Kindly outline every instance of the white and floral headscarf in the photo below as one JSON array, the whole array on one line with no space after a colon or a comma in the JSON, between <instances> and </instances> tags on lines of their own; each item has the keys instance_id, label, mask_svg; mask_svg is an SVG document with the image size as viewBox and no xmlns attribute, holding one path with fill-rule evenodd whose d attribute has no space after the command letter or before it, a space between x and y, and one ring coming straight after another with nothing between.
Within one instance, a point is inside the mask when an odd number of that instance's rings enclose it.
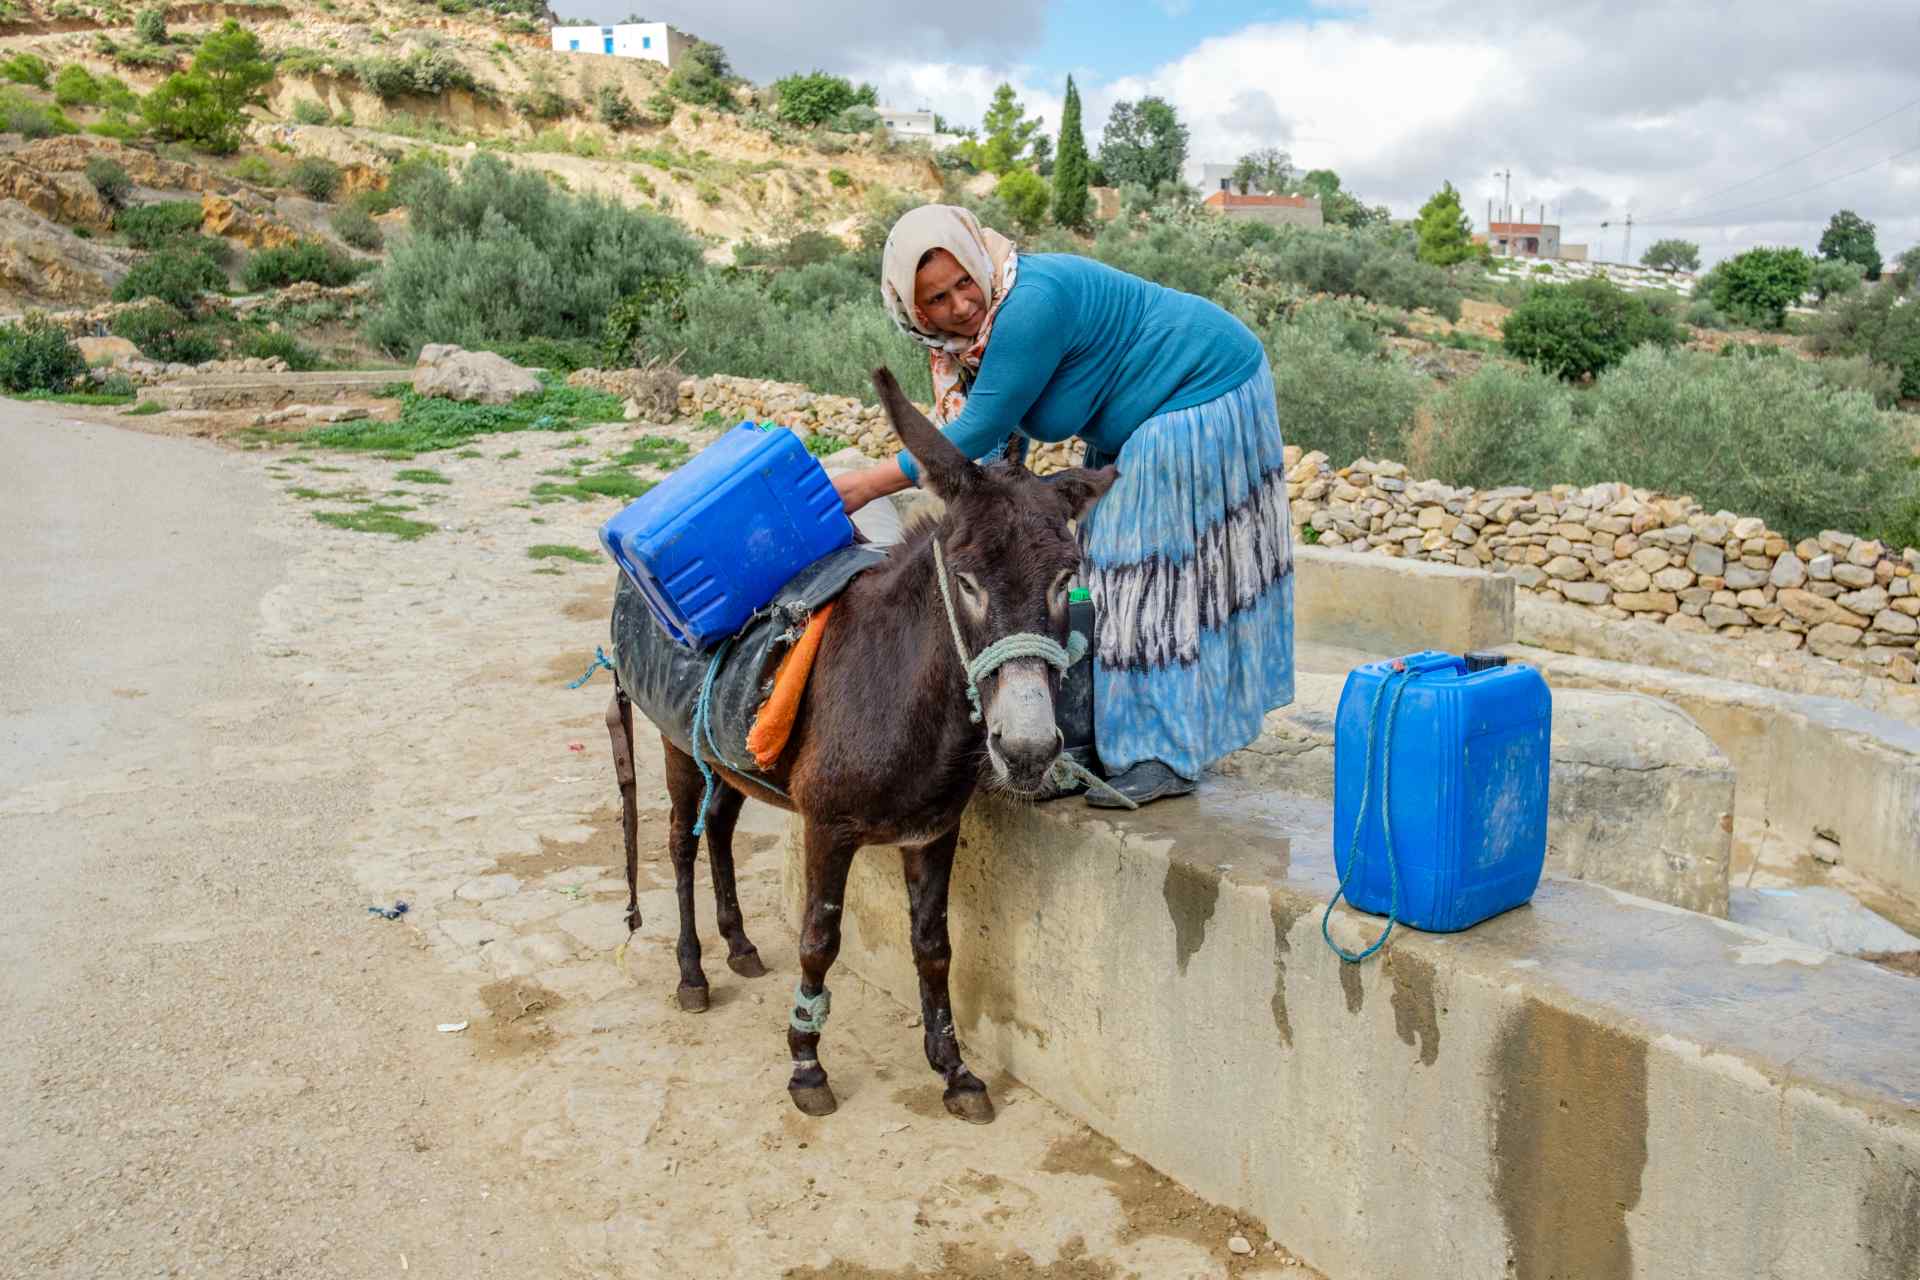
<instances>
[{"instance_id":1,"label":"white and floral headscarf","mask_svg":"<svg viewBox=\"0 0 1920 1280\"><path fill-rule=\"evenodd\" d=\"M934 392L933 420L940 425L952 422L962 411L972 374L977 373L999 308L1015 284L1019 257L1012 242L996 231L982 227L972 213L962 207L934 204L919 207L902 216L891 230L884 251L881 287L886 310L902 332L929 349ZM915 307L915 279L922 257L935 248L949 251L981 289L989 309L978 333L972 337L935 332Z\"/></svg>"}]
</instances>

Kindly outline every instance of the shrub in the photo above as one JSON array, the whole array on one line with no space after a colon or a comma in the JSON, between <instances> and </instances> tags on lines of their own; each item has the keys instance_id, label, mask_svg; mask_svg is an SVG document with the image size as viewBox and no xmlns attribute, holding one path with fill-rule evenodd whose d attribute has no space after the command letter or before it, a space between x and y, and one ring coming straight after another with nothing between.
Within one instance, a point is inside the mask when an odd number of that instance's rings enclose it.
<instances>
[{"instance_id":1,"label":"shrub","mask_svg":"<svg viewBox=\"0 0 1920 1280\"><path fill-rule=\"evenodd\" d=\"M375 253L383 247L384 239L382 231L364 205L355 203L338 208L332 215L330 220L333 231L345 243L355 248Z\"/></svg>"},{"instance_id":2,"label":"shrub","mask_svg":"<svg viewBox=\"0 0 1920 1280\"><path fill-rule=\"evenodd\" d=\"M411 214L411 235L393 254L382 281L380 306L368 322L368 335L391 353L409 353L425 342L451 341L470 346L535 337L597 338L604 319L622 300L651 293L685 277L700 263L701 246L669 219L603 199L574 196L556 189L537 174L514 171L495 156L474 156L456 178L424 165L394 180Z\"/></svg>"},{"instance_id":3,"label":"shrub","mask_svg":"<svg viewBox=\"0 0 1920 1280\"><path fill-rule=\"evenodd\" d=\"M222 27L203 38L189 72L173 74L142 101L142 111L156 132L165 137L182 140L215 154L225 154L237 149L245 108L258 104L262 87L273 79L274 67L264 59L257 35L230 18Z\"/></svg>"},{"instance_id":4,"label":"shrub","mask_svg":"<svg viewBox=\"0 0 1920 1280\"><path fill-rule=\"evenodd\" d=\"M847 246L833 236L820 231L807 230L798 233L786 240L767 245L743 242L734 248L734 265L744 267L767 266L786 270L832 261L845 255Z\"/></svg>"},{"instance_id":5,"label":"shrub","mask_svg":"<svg viewBox=\"0 0 1920 1280\"><path fill-rule=\"evenodd\" d=\"M123 166L106 156L95 156L89 159L85 169L85 177L109 206L117 210L123 207L133 188L132 179Z\"/></svg>"},{"instance_id":6,"label":"shrub","mask_svg":"<svg viewBox=\"0 0 1920 1280\"><path fill-rule=\"evenodd\" d=\"M249 332L235 345L234 353L239 356L264 359L278 358L286 361L290 370L302 372L319 369L321 362L317 353L286 332L260 329Z\"/></svg>"},{"instance_id":7,"label":"shrub","mask_svg":"<svg viewBox=\"0 0 1920 1280\"><path fill-rule=\"evenodd\" d=\"M243 268L243 282L248 291L260 291L306 281L331 288L350 283L360 272L360 266L325 243L315 240L304 240L295 245L269 248L253 253Z\"/></svg>"},{"instance_id":8,"label":"shrub","mask_svg":"<svg viewBox=\"0 0 1920 1280\"><path fill-rule=\"evenodd\" d=\"M78 128L56 107L48 107L35 102L17 90L0 91L0 130L17 133L28 139L39 139L78 132Z\"/></svg>"},{"instance_id":9,"label":"shrub","mask_svg":"<svg viewBox=\"0 0 1920 1280\"><path fill-rule=\"evenodd\" d=\"M1453 320L1460 316L1461 293L1442 269L1417 260L1412 236L1402 230L1383 228L1358 231L1285 228L1241 253L1238 242L1222 246L1213 254L1241 278L1242 287L1227 294L1236 301L1251 302L1256 313L1267 309L1258 293L1260 281L1296 286L1311 293L1362 297L1380 304L1408 309L1425 308Z\"/></svg>"},{"instance_id":10,"label":"shrub","mask_svg":"<svg viewBox=\"0 0 1920 1280\"><path fill-rule=\"evenodd\" d=\"M86 360L64 331L53 326L42 314L30 313L17 324L0 324L0 387L14 394L36 391L62 392L70 389L87 371Z\"/></svg>"},{"instance_id":11,"label":"shrub","mask_svg":"<svg viewBox=\"0 0 1920 1280\"><path fill-rule=\"evenodd\" d=\"M147 358L170 363L198 364L214 358L218 349L213 339L204 331L191 324L181 311L163 302L156 302L122 312L113 319L109 327L113 333L134 343Z\"/></svg>"},{"instance_id":12,"label":"shrub","mask_svg":"<svg viewBox=\"0 0 1920 1280\"><path fill-rule=\"evenodd\" d=\"M1554 271L1552 264L1540 263L1530 268L1530 273L1538 275L1552 275Z\"/></svg>"},{"instance_id":13,"label":"shrub","mask_svg":"<svg viewBox=\"0 0 1920 1280\"><path fill-rule=\"evenodd\" d=\"M573 105L566 97L551 88L535 87L517 96L513 101L514 109L531 119L546 121L560 118L570 113Z\"/></svg>"},{"instance_id":14,"label":"shrub","mask_svg":"<svg viewBox=\"0 0 1920 1280\"><path fill-rule=\"evenodd\" d=\"M1363 327L1344 323L1335 308L1309 307L1294 322L1269 325L1263 337L1273 369L1282 430L1289 443L1326 452L1337 467L1363 456L1404 458L1414 413L1424 393L1425 379L1399 361L1378 354L1373 335Z\"/></svg>"},{"instance_id":15,"label":"shrub","mask_svg":"<svg viewBox=\"0 0 1920 1280\"><path fill-rule=\"evenodd\" d=\"M1040 228L1044 223L1051 204L1051 189L1045 181L1032 171L1024 169L1011 169L1000 179L995 188L995 196L1005 204L1022 231L1030 233Z\"/></svg>"},{"instance_id":16,"label":"shrub","mask_svg":"<svg viewBox=\"0 0 1920 1280\"><path fill-rule=\"evenodd\" d=\"M827 178L832 187L843 189L849 187L852 182L851 176L844 170L837 168L832 168L828 171Z\"/></svg>"},{"instance_id":17,"label":"shrub","mask_svg":"<svg viewBox=\"0 0 1920 1280\"><path fill-rule=\"evenodd\" d=\"M1473 375L1454 384L1431 402L1432 432L1424 447L1423 472L1450 484L1486 488L1517 484L1541 487L1565 480L1567 460L1574 447L1571 393L1553 376L1528 368L1489 362Z\"/></svg>"},{"instance_id":18,"label":"shrub","mask_svg":"<svg viewBox=\"0 0 1920 1280\"><path fill-rule=\"evenodd\" d=\"M1860 288L1866 276L1866 269L1856 262L1835 258L1815 261L1811 267L1810 280L1811 286L1818 299L1823 302L1834 296L1850 293Z\"/></svg>"},{"instance_id":19,"label":"shrub","mask_svg":"<svg viewBox=\"0 0 1920 1280\"><path fill-rule=\"evenodd\" d=\"M181 237L197 234L203 220L202 204L196 200L181 200L142 205L123 209L115 214L113 227L135 249L152 250Z\"/></svg>"},{"instance_id":20,"label":"shrub","mask_svg":"<svg viewBox=\"0 0 1920 1280\"><path fill-rule=\"evenodd\" d=\"M601 121L613 129L626 129L640 123L640 113L619 87L611 84L603 84L595 92L595 108Z\"/></svg>"},{"instance_id":21,"label":"shrub","mask_svg":"<svg viewBox=\"0 0 1920 1280\"><path fill-rule=\"evenodd\" d=\"M731 87L731 72L724 49L705 41L696 41L667 81L665 92L688 103L730 110L734 105Z\"/></svg>"},{"instance_id":22,"label":"shrub","mask_svg":"<svg viewBox=\"0 0 1920 1280\"><path fill-rule=\"evenodd\" d=\"M1726 316L1717 309L1709 299L1696 297L1689 302L1684 312L1684 322L1695 327L1722 330L1729 328L1730 324Z\"/></svg>"},{"instance_id":23,"label":"shrub","mask_svg":"<svg viewBox=\"0 0 1920 1280\"><path fill-rule=\"evenodd\" d=\"M1667 346L1677 341L1678 334L1672 322L1651 313L1644 300L1600 280L1586 280L1563 286L1537 285L1525 302L1508 316L1501 327L1506 351L1568 381L1599 374L1644 342Z\"/></svg>"},{"instance_id":24,"label":"shrub","mask_svg":"<svg viewBox=\"0 0 1920 1280\"><path fill-rule=\"evenodd\" d=\"M29 52L20 52L0 62L0 78L10 82L46 89L49 84L50 68L43 59Z\"/></svg>"},{"instance_id":25,"label":"shrub","mask_svg":"<svg viewBox=\"0 0 1920 1280\"><path fill-rule=\"evenodd\" d=\"M253 184L271 187L280 185L284 179L282 174L266 157L249 154L241 157L233 163L231 171L235 177Z\"/></svg>"},{"instance_id":26,"label":"shrub","mask_svg":"<svg viewBox=\"0 0 1920 1280\"><path fill-rule=\"evenodd\" d=\"M134 28L137 40L143 44L159 46L168 43L168 34L165 22L165 10L158 8L150 8L140 12L136 18Z\"/></svg>"},{"instance_id":27,"label":"shrub","mask_svg":"<svg viewBox=\"0 0 1920 1280\"><path fill-rule=\"evenodd\" d=\"M147 254L135 261L125 278L116 287L113 294L114 301L132 301L145 298L155 298L183 312L191 311L201 292L223 290L227 284L226 273L215 260L199 247L182 243Z\"/></svg>"},{"instance_id":28,"label":"shrub","mask_svg":"<svg viewBox=\"0 0 1920 1280\"><path fill-rule=\"evenodd\" d=\"M63 66L53 82L54 101L62 107L100 105L104 92L104 86L84 67L78 64Z\"/></svg>"},{"instance_id":29,"label":"shrub","mask_svg":"<svg viewBox=\"0 0 1920 1280\"><path fill-rule=\"evenodd\" d=\"M367 88L385 100L406 96L437 97L454 88L483 94L489 91L444 48L419 48L405 58L370 57L351 64L352 74Z\"/></svg>"},{"instance_id":30,"label":"shrub","mask_svg":"<svg viewBox=\"0 0 1920 1280\"><path fill-rule=\"evenodd\" d=\"M881 127L881 119L877 111L871 106L860 104L848 108L834 117L828 126L836 132L855 134L872 132Z\"/></svg>"},{"instance_id":31,"label":"shrub","mask_svg":"<svg viewBox=\"0 0 1920 1280\"><path fill-rule=\"evenodd\" d=\"M1676 270L1697 271L1700 265L1699 245L1678 238L1668 238L1655 241L1642 256L1641 264L1649 268L1672 271Z\"/></svg>"},{"instance_id":32,"label":"shrub","mask_svg":"<svg viewBox=\"0 0 1920 1280\"><path fill-rule=\"evenodd\" d=\"M775 82L773 86L778 97L776 115L784 121L806 127L824 124L854 105L875 106L877 95L872 85L862 85L858 90L845 78L817 70L811 73L790 75Z\"/></svg>"},{"instance_id":33,"label":"shrub","mask_svg":"<svg viewBox=\"0 0 1920 1280\"><path fill-rule=\"evenodd\" d=\"M1741 324L1770 329L1782 328L1786 308L1798 301L1811 285L1812 261L1799 249L1758 248L1720 262L1703 278L1695 296L1706 295L1717 309Z\"/></svg>"},{"instance_id":34,"label":"shrub","mask_svg":"<svg viewBox=\"0 0 1920 1280\"><path fill-rule=\"evenodd\" d=\"M289 174L289 184L312 200L323 203L330 201L337 191L342 179L341 171L337 165L321 157L305 156L295 164Z\"/></svg>"},{"instance_id":35,"label":"shrub","mask_svg":"<svg viewBox=\"0 0 1920 1280\"><path fill-rule=\"evenodd\" d=\"M1792 358L1717 359L1694 352L1640 348L1603 376L1583 399L1587 410L1572 478L1577 482L1616 481L1695 497L1707 507L1757 515L1794 538L1826 528L1874 530L1912 497L1914 476L1907 464L1909 449L1892 416L1877 409L1867 393L1831 389L1808 362Z\"/></svg>"},{"instance_id":36,"label":"shrub","mask_svg":"<svg viewBox=\"0 0 1920 1280\"><path fill-rule=\"evenodd\" d=\"M1899 375L1899 395L1920 399L1920 300L1904 299L1886 282L1878 286L1844 295L1827 304L1814 326L1809 345L1817 352L1846 356L1863 356Z\"/></svg>"},{"instance_id":37,"label":"shrub","mask_svg":"<svg viewBox=\"0 0 1920 1280\"><path fill-rule=\"evenodd\" d=\"M328 108L317 99L307 98L296 101L292 110L293 117L299 124L317 126L331 124L332 116Z\"/></svg>"}]
</instances>

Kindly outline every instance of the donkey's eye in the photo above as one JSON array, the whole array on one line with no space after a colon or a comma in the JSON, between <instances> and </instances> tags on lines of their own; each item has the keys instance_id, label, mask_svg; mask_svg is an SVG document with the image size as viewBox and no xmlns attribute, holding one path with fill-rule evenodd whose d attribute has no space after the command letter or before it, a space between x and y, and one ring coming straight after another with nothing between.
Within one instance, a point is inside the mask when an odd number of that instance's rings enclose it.
<instances>
[{"instance_id":1,"label":"donkey's eye","mask_svg":"<svg viewBox=\"0 0 1920 1280\"><path fill-rule=\"evenodd\" d=\"M983 597L983 593L976 579L965 573L956 573L955 577L963 591L970 599L977 600Z\"/></svg>"},{"instance_id":2,"label":"donkey's eye","mask_svg":"<svg viewBox=\"0 0 1920 1280\"><path fill-rule=\"evenodd\" d=\"M1067 601L1071 581L1075 571L1068 570L1063 572L1056 578L1049 591L1049 602L1056 607L1064 607Z\"/></svg>"}]
</instances>

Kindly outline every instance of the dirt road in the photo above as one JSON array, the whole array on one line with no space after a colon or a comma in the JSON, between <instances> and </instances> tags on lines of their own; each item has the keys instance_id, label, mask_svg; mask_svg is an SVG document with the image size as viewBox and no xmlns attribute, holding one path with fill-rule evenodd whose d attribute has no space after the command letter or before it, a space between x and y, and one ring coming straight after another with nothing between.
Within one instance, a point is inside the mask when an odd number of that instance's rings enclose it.
<instances>
[{"instance_id":1,"label":"dirt road","mask_svg":"<svg viewBox=\"0 0 1920 1280\"><path fill-rule=\"evenodd\" d=\"M1253 1227L1165 1182L1006 1077L990 1073L1002 1118L983 1130L947 1118L908 1011L849 975L835 975L835 1016L824 1050L843 1109L823 1122L799 1117L785 1098L784 1008L794 975L792 937L777 916L779 816L749 806L740 878L749 927L773 974L749 983L710 963L714 1008L696 1017L673 1009L671 874L660 853L657 753L641 747L646 924L617 968L622 890L600 684L566 691L603 635L612 577L602 565L528 558L536 542L589 548L607 506L529 503L538 474L569 455L611 453L638 430L484 438L474 455L422 458L451 483L399 483L396 462L244 452L126 432L69 410L0 403L0 872L0 1274L28 1276L1198 1276L1306 1274ZM356 486L396 497L437 528L417 543L323 526L313 515ZM394 922L366 910L399 899L412 909Z\"/></svg>"}]
</instances>

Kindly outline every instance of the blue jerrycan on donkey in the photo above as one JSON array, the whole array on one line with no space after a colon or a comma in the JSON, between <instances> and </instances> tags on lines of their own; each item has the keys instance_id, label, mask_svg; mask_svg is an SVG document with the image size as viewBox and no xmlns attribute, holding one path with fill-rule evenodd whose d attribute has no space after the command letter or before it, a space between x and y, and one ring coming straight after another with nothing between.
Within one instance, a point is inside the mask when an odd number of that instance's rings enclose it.
<instances>
[{"instance_id":1,"label":"blue jerrycan on donkey","mask_svg":"<svg viewBox=\"0 0 1920 1280\"><path fill-rule=\"evenodd\" d=\"M1550 754L1551 695L1539 672L1495 654L1454 655L1430 651L1359 667L1348 674L1335 717L1334 856L1340 886L1323 917L1323 937L1342 959L1356 964L1382 947L1398 922L1433 933L1459 931L1530 900L1539 882L1545 857ZM1358 954L1334 944L1326 925L1333 906L1343 895L1359 910L1389 918L1379 938Z\"/></svg>"}]
</instances>

